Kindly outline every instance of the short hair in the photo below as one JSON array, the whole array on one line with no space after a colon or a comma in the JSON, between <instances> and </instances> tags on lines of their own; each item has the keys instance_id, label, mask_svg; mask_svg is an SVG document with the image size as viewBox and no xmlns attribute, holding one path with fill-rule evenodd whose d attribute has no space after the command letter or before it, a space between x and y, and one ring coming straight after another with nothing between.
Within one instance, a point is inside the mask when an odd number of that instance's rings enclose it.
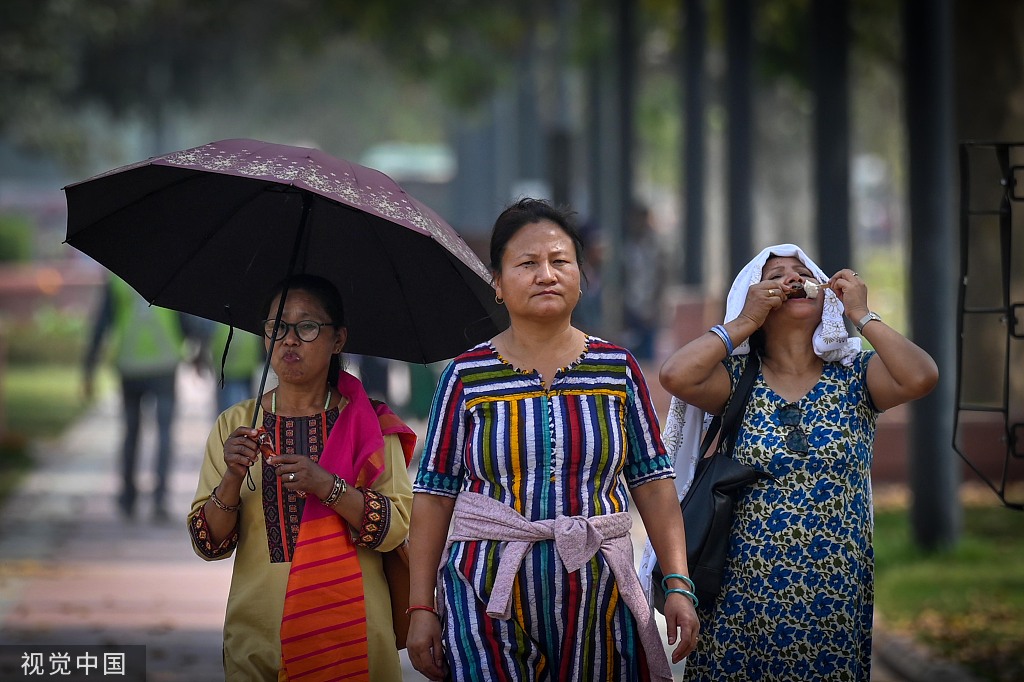
<instances>
[{"instance_id":1,"label":"short hair","mask_svg":"<svg viewBox=\"0 0 1024 682\"><path fill-rule=\"evenodd\" d=\"M503 210L494 223L490 241L490 269L496 273L501 273L501 262L508 243L520 229L529 224L548 220L559 226L573 242L577 262L582 271L584 260L584 251L582 238L573 218L574 214L570 210L556 207L543 200L523 198Z\"/></svg>"}]
</instances>

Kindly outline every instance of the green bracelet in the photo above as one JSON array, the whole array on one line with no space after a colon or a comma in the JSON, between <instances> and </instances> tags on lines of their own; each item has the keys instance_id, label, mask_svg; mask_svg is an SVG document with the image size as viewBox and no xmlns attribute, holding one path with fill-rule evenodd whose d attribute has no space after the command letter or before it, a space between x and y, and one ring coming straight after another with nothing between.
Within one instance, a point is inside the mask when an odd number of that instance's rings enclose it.
<instances>
[{"instance_id":1,"label":"green bracelet","mask_svg":"<svg viewBox=\"0 0 1024 682\"><path fill-rule=\"evenodd\" d=\"M668 587L666 583L668 579L673 578L681 580L685 582L691 592L695 592L696 588L694 583L689 577L679 574L672 573L664 576L661 582L662 589L667 593Z\"/></svg>"},{"instance_id":2,"label":"green bracelet","mask_svg":"<svg viewBox=\"0 0 1024 682\"><path fill-rule=\"evenodd\" d=\"M683 595L689 597L693 603L694 608L697 608L699 605L699 601L695 593L689 590L684 589L680 588L672 588L665 591L666 599L669 594L678 593Z\"/></svg>"}]
</instances>

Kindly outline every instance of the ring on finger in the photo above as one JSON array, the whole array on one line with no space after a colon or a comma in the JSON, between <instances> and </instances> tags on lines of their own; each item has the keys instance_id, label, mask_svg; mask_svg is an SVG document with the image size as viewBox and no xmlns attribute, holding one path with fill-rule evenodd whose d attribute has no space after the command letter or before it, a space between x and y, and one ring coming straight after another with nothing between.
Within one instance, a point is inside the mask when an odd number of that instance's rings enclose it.
<instances>
[{"instance_id":1,"label":"ring on finger","mask_svg":"<svg viewBox=\"0 0 1024 682\"><path fill-rule=\"evenodd\" d=\"M295 481L296 477L296 474L293 472L289 474L288 479L291 482Z\"/></svg>"},{"instance_id":2,"label":"ring on finger","mask_svg":"<svg viewBox=\"0 0 1024 682\"><path fill-rule=\"evenodd\" d=\"M769 289L768 293L770 294L768 295L773 297L776 296L776 290L774 289Z\"/></svg>"}]
</instances>

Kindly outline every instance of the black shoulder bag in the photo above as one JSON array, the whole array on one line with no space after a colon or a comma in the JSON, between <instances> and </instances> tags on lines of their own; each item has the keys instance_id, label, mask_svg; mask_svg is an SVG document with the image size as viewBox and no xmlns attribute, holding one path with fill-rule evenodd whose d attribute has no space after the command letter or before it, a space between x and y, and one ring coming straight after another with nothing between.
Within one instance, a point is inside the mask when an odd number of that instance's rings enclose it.
<instances>
[{"instance_id":1,"label":"black shoulder bag","mask_svg":"<svg viewBox=\"0 0 1024 682\"><path fill-rule=\"evenodd\" d=\"M690 487L680 504L684 520L689 576L696 586L695 592L701 604L710 607L720 592L723 571L729 547L735 501L749 485L766 478L774 478L771 474L737 462L732 454L741 421L760 367L760 361L756 353L751 353L733 396L723 416L715 416L702 441L701 452ZM665 594L661 584L664 574L659 565L653 568L651 597L652 603L660 612L664 612ZM704 456L720 429L721 435L715 452L708 457Z\"/></svg>"}]
</instances>

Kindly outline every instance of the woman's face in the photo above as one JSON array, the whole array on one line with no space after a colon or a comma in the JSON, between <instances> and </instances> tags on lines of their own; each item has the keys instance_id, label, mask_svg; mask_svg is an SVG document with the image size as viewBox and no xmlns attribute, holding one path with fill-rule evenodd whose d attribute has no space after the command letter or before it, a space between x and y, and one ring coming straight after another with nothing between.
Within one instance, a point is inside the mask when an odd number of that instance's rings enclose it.
<instances>
[{"instance_id":1,"label":"woman's face","mask_svg":"<svg viewBox=\"0 0 1024 682\"><path fill-rule=\"evenodd\" d=\"M332 355L341 352L347 337L347 331L344 327L322 326L314 341L303 341L294 327L288 327L286 335L275 343L271 364L282 383L299 384L317 382L325 382ZM332 322L317 298L302 289L288 290L281 321L293 325L306 320L323 324ZM279 295L272 302L266 318L273 322L280 300ZM269 351L271 340L266 337L265 342Z\"/></svg>"},{"instance_id":2,"label":"woman's face","mask_svg":"<svg viewBox=\"0 0 1024 682\"><path fill-rule=\"evenodd\" d=\"M788 286L806 280L812 280L821 284L807 266L797 257L770 256L767 260L762 270L762 281L767 280L779 281ZM783 311L803 317L809 316L820 321L825 296L823 290L817 298L793 298L786 300L781 308L775 312Z\"/></svg>"},{"instance_id":3,"label":"woman's face","mask_svg":"<svg viewBox=\"0 0 1024 682\"><path fill-rule=\"evenodd\" d=\"M511 317L527 317L539 319L569 319L580 298L580 272L572 239L562 228L552 221L545 220L524 225L509 241L502 256L501 272L495 274L496 295L503 299Z\"/></svg>"}]
</instances>

